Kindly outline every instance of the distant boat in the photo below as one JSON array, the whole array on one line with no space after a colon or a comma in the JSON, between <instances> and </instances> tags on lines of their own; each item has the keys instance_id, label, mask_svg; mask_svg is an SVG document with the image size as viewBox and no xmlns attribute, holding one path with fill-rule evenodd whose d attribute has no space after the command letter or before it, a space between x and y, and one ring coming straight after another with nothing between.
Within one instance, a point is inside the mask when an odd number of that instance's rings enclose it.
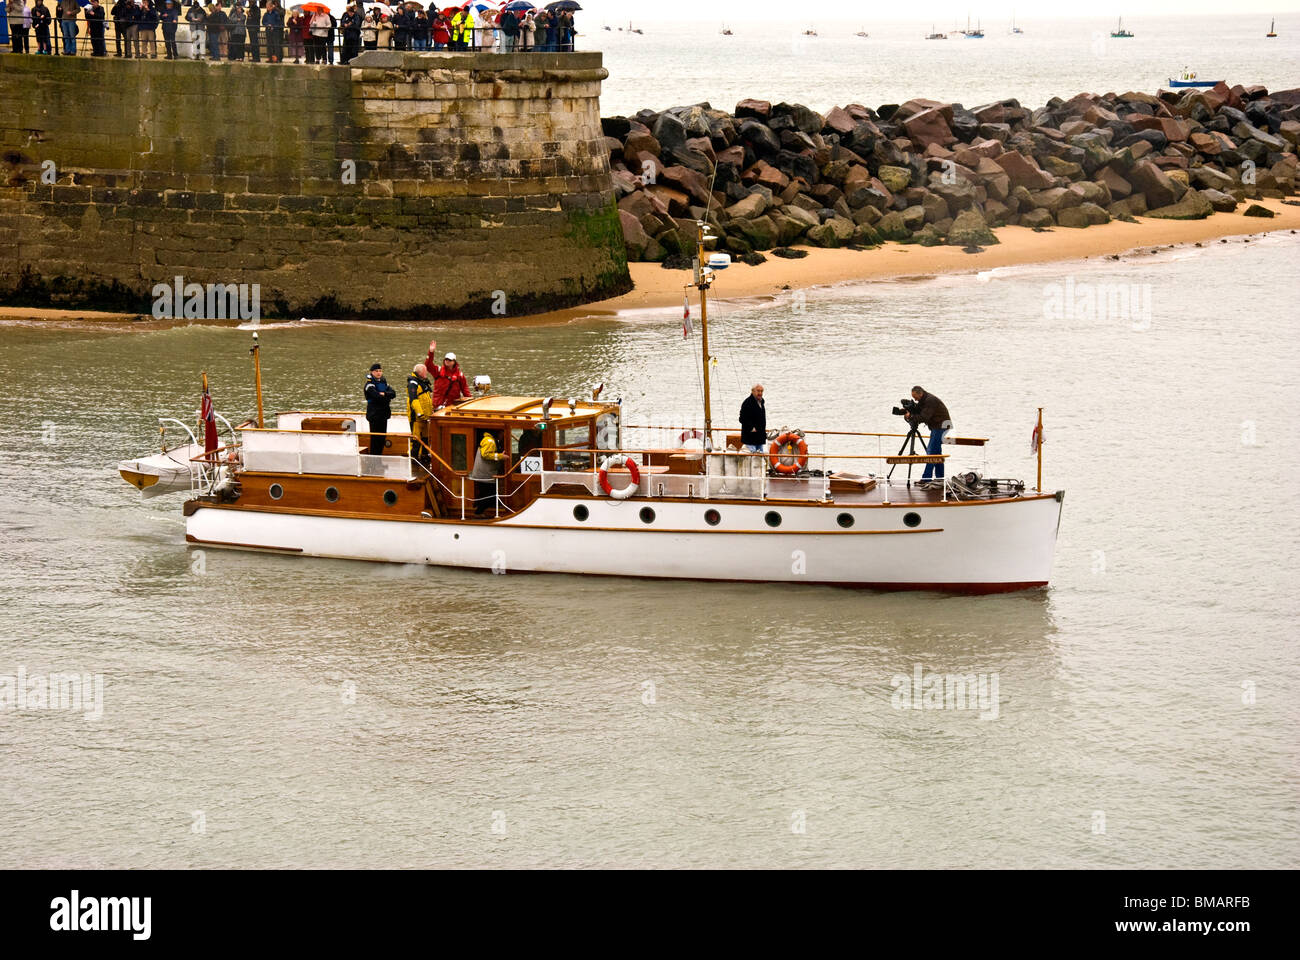
<instances>
[{"instance_id":1,"label":"distant boat","mask_svg":"<svg viewBox=\"0 0 1300 960\"><path fill-rule=\"evenodd\" d=\"M856 33L855 36L862 38L868 38L869 36L868 32L864 29Z\"/></svg>"},{"instance_id":2,"label":"distant boat","mask_svg":"<svg viewBox=\"0 0 1300 960\"><path fill-rule=\"evenodd\" d=\"M627 30L628 33L643 35L643 30L639 28L634 28L630 21Z\"/></svg>"},{"instance_id":3,"label":"distant boat","mask_svg":"<svg viewBox=\"0 0 1300 960\"><path fill-rule=\"evenodd\" d=\"M959 32L965 37L974 39L979 38L984 38L985 35L978 21L975 29L971 29L968 15L967 29Z\"/></svg>"},{"instance_id":4,"label":"distant boat","mask_svg":"<svg viewBox=\"0 0 1300 960\"><path fill-rule=\"evenodd\" d=\"M1113 38L1133 38L1135 35L1131 32L1124 29L1121 16L1118 21L1118 25L1116 30L1111 32L1110 36Z\"/></svg>"},{"instance_id":5,"label":"distant boat","mask_svg":"<svg viewBox=\"0 0 1300 960\"><path fill-rule=\"evenodd\" d=\"M1015 24L1014 11L1012 12L1010 33L1014 35L1021 35L1025 32Z\"/></svg>"},{"instance_id":6,"label":"distant boat","mask_svg":"<svg viewBox=\"0 0 1300 960\"><path fill-rule=\"evenodd\" d=\"M1180 79L1169 78L1168 82L1169 88L1207 87L1212 87L1223 81L1217 80L1202 80L1198 79L1196 73L1185 68Z\"/></svg>"},{"instance_id":7,"label":"distant boat","mask_svg":"<svg viewBox=\"0 0 1300 960\"><path fill-rule=\"evenodd\" d=\"M924 39L931 40L943 40L947 39L946 34L937 32L934 25L932 23L932 32Z\"/></svg>"},{"instance_id":8,"label":"distant boat","mask_svg":"<svg viewBox=\"0 0 1300 960\"><path fill-rule=\"evenodd\" d=\"M612 32L612 28L610 26L606 25L603 28L604 31L607 31Z\"/></svg>"},{"instance_id":9,"label":"distant boat","mask_svg":"<svg viewBox=\"0 0 1300 960\"><path fill-rule=\"evenodd\" d=\"M724 24L723 25L719 33L724 36L734 36L733 31Z\"/></svg>"},{"instance_id":10,"label":"distant boat","mask_svg":"<svg viewBox=\"0 0 1300 960\"><path fill-rule=\"evenodd\" d=\"M1269 31L1266 35L1266 37L1271 38L1276 38L1277 34L1275 31L1275 17L1271 22Z\"/></svg>"},{"instance_id":11,"label":"distant boat","mask_svg":"<svg viewBox=\"0 0 1300 960\"><path fill-rule=\"evenodd\" d=\"M803 32L804 36L816 37L818 34L814 26L809 28Z\"/></svg>"}]
</instances>

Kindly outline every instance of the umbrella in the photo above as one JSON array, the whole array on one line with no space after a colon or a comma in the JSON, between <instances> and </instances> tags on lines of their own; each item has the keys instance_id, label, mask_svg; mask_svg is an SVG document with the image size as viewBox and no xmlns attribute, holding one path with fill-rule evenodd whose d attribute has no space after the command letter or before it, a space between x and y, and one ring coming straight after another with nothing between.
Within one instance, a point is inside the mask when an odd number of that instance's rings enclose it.
<instances>
[{"instance_id":1,"label":"umbrella","mask_svg":"<svg viewBox=\"0 0 1300 960\"><path fill-rule=\"evenodd\" d=\"M321 12L329 14L330 10L326 4L318 2L309 2L301 5L301 9L305 11L314 13Z\"/></svg>"},{"instance_id":2,"label":"umbrella","mask_svg":"<svg viewBox=\"0 0 1300 960\"><path fill-rule=\"evenodd\" d=\"M537 9L534 5L526 0L512 0L504 6L503 10L517 12Z\"/></svg>"},{"instance_id":3,"label":"umbrella","mask_svg":"<svg viewBox=\"0 0 1300 960\"><path fill-rule=\"evenodd\" d=\"M557 0L557 2L553 2L546 5L545 9L552 12L569 11L581 11L583 8L574 0Z\"/></svg>"}]
</instances>

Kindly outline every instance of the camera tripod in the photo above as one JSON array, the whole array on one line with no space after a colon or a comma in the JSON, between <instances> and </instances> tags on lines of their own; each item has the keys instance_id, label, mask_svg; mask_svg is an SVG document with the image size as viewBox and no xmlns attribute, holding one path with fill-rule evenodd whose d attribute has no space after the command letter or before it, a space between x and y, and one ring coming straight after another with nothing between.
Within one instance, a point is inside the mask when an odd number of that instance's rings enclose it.
<instances>
[{"instance_id":1,"label":"camera tripod","mask_svg":"<svg viewBox=\"0 0 1300 960\"><path fill-rule=\"evenodd\" d=\"M920 456L927 455L928 451L924 449L918 454L915 448L920 439L919 432L920 423L911 423L910 430L899 449L897 456L903 456L905 451L907 456ZM916 464L908 463L908 484L912 483L912 469ZM899 464L894 464L885 478L890 481L894 472Z\"/></svg>"}]
</instances>

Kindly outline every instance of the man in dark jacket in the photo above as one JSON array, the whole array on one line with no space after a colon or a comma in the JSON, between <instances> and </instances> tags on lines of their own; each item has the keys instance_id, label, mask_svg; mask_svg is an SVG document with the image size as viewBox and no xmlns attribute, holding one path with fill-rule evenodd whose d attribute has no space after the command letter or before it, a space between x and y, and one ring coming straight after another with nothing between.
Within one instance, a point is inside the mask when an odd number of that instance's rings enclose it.
<instances>
[{"instance_id":1,"label":"man in dark jacket","mask_svg":"<svg viewBox=\"0 0 1300 960\"><path fill-rule=\"evenodd\" d=\"M343 45L341 53L341 60L343 64L347 64L359 54L361 43L361 31L363 16L358 10L354 3L349 3L340 23L343 39Z\"/></svg>"},{"instance_id":2,"label":"man in dark jacket","mask_svg":"<svg viewBox=\"0 0 1300 960\"><path fill-rule=\"evenodd\" d=\"M914 386L910 394L918 404L915 415L909 413L904 416L910 424L923 424L930 429L930 436L926 451L927 455L938 456L942 454L942 443L945 436L953 427L947 407L937 396L932 395L919 386ZM945 476L943 463L927 464L920 483L929 483L933 477L935 481L943 482Z\"/></svg>"},{"instance_id":3,"label":"man in dark jacket","mask_svg":"<svg viewBox=\"0 0 1300 960\"><path fill-rule=\"evenodd\" d=\"M161 30L163 35L165 52L165 59L172 60L179 60L179 52L176 40L180 13L175 0L165 0L163 11L160 15L161 19Z\"/></svg>"},{"instance_id":4,"label":"man in dark jacket","mask_svg":"<svg viewBox=\"0 0 1300 960\"><path fill-rule=\"evenodd\" d=\"M92 45L92 57L103 57L107 55L105 39L105 13L99 0L92 0L90 7L86 10L84 15L87 22L87 31Z\"/></svg>"},{"instance_id":5,"label":"man in dark jacket","mask_svg":"<svg viewBox=\"0 0 1300 960\"><path fill-rule=\"evenodd\" d=\"M127 29L131 22L131 13L132 5L130 0L118 0L110 10L110 15L113 23L117 57L130 56L129 39L127 50L123 53L123 41L127 34Z\"/></svg>"},{"instance_id":6,"label":"man in dark jacket","mask_svg":"<svg viewBox=\"0 0 1300 960\"><path fill-rule=\"evenodd\" d=\"M760 384L755 384L751 390L750 396L745 399L740 410L741 440L744 449L750 453L762 453L767 434L765 404L763 399L764 387Z\"/></svg>"},{"instance_id":7,"label":"man in dark jacket","mask_svg":"<svg viewBox=\"0 0 1300 960\"><path fill-rule=\"evenodd\" d=\"M364 387L364 393L367 403L366 415L370 434L369 455L378 456L383 454L387 441L387 426L391 411L391 401L396 397L396 393L385 381L381 363L374 363L371 368Z\"/></svg>"}]
</instances>

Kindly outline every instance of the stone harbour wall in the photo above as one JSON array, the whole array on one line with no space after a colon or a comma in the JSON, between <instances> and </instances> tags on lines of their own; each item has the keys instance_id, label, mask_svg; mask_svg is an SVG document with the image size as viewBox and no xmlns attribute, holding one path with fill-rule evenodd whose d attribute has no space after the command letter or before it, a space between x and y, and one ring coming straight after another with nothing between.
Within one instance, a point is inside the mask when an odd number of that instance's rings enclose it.
<instances>
[{"instance_id":1,"label":"stone harbour wall","mask_svg":"<svg viewBox=\"0 0 1300 960\"><path fill-rule=\"evenodd\" d=\"M607 75L600 54L490 54L371 51L346 67L3 56L0 83L0 302L150 312L156 283L259 284L263 316L413 321L531 313L615 296L632 287L599 112L600 83Z\"/></svg>"}]
</instances>

